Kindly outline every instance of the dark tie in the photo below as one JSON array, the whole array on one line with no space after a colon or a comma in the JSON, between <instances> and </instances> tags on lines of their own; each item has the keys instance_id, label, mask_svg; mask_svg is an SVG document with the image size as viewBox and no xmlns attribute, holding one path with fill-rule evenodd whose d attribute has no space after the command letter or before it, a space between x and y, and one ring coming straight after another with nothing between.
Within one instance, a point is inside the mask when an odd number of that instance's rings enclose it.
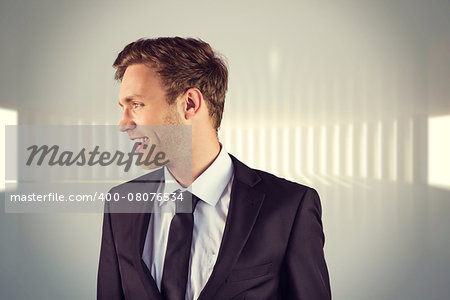
<instances>
[{"instance_id":1,"label":"dark tie","mask_svg":"<svg viewBox=\"0 0 450 300\"><path fill-rule=\"evenodd\" d=\"M183 194L183 201L176 200L176 213L171 222L169 231L168 240L164 262L162 279L161 284L161 294L165 300L184 300L185 296L188 277L188 271L193 229L194 221L193 212L198 201L197 197L186 190ZM187 209L190 207L189 202L192 196L192 209Z\"/></svg>"}]
</instances>

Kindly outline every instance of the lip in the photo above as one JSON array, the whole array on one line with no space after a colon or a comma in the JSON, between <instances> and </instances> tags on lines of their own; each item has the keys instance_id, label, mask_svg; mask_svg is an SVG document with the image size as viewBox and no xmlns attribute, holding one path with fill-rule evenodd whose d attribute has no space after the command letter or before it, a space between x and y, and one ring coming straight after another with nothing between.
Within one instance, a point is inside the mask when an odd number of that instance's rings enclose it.
<instances>
[{"instance_id":1,"label":"lip","mask_svg":"<svg viewBox=\"0 0 450 300\"><path fill-rule=\"evenodd\" d=\"M148 144L150 139L146 136L134 136L136 137L131 137L129 138L133 141L138 140L142 140L136 148L136 152L142 152L144 146Z\"/></svg>"},{"instance_id":2,"label":"lip","mask_svg":"<svg viewBox=\"0 0 450 300\"><path fill-rule=\"evenodd\" d=\"M131 137L130 135L130 139L133 140L145 138L149 139L148 138L147 136L139 136Z\"/></svg>"}]
</instances>

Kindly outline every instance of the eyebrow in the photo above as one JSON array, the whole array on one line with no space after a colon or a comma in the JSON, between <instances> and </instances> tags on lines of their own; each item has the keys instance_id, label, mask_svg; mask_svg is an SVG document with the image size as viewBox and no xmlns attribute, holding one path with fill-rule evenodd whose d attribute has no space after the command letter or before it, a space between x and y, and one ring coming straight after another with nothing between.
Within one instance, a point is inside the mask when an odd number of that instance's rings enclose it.
<instances>
[{"instance_id":1,"label":"eyebrow","mask_svg":"<svg viewBox=\"0 0 450 300\"><path fill-rule=\"evenodd\" d=\"M135 99L138 98L142 98L142 96L137 94L132 94L132 95L124 97L122 101L126 103L124 104L127 104L131 102ZM123 107L122 106L124 105L121 104L121 100L118 101L119 106Z\"/></svg>"}]
</instances>

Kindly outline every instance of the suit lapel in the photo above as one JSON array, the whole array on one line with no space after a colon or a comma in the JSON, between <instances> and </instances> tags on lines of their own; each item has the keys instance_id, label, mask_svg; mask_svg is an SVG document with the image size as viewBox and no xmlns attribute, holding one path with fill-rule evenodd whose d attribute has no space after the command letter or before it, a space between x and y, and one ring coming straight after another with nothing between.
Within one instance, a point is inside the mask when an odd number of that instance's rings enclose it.
<instances>
[{"instance_id":1,"label":"suit lapel","mask_svg":"<svg viewBox=\"0 0 450 300\"><path fill-rule=\"evenodd\" d=\"M137 235L135 249L136 253L135 257L136 257L135 265L136 265L143 281L146 290L151 299L163 300L162 297L157 286L155 281L145 263L142 259L142 256L149 223L152 219L153 213L148 213L147 209L143 207L143 213L136 213L134 217L136 221L135 226L138 230L136 232ZM143 193L156 192L159 185L164 178L162 169L151 173L146 176L133 181L133 183L141 183L137 185L140 186L139 191Z\"/></svg>"},{"instance_id":2,"label":"suit lapel","mask_svg":"<svg viewBox=\"0 0 450 300\"><path fill-rule=\"evenodd\" d=\"M260 179L258 175L231 155L234 167L234 179L232 187L229 211L219 252L217 261L210 277L198 299L213 299L214 294L230 273L238 258L252 230L264 199L264 194L252 188Z\"/></svg>"}]
</instances>

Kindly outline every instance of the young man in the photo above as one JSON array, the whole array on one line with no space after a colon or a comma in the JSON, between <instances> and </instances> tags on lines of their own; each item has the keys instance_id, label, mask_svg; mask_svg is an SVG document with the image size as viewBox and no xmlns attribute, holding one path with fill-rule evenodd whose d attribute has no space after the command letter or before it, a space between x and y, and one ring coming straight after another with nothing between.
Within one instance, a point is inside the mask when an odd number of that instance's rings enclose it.
<instances>
[{"instance_id":1,"label":"young man","mask_svg":"<svg viewBox=\"0 0 450 300\"><path fill-rule=\"evenodd\" d=\"M324 238L321 220L321 207L318 193L311 188L279 178L262 171L251 169L228 153L218 140L217 133L222 118L228 75L227 67L206 42L176 37L139 40L126 46L114 62L116 77L121 83L119 102L123 109L120 128L133 139L140 139L144 145L149 139L141 129L141 125L190 125L192 146L190 180L183 178L182 169L172 164L112 189L111 193L125 194L131 191L142 190L175 193L187 186L191 187L194 213L178 213L172 208L163 213L105 213L98 277L98 299L106 300L125 299L206 299L331 299L329 278L323 252ZM178 183L178 190L166 184L171 179Z\"/></svg>"}]
</instances>

